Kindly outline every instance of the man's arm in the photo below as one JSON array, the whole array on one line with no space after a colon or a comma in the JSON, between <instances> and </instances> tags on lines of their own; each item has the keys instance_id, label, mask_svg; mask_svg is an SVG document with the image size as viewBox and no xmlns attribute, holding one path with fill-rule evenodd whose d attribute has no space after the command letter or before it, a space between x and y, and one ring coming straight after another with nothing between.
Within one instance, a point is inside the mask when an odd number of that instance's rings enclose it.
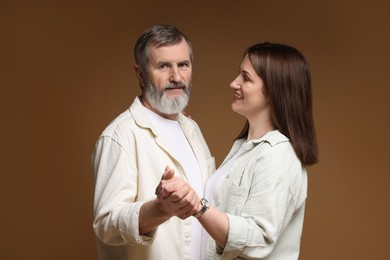
<instances>
[{"instance_id":1,"label":"man's arm","mask_svg":"<svg viewBox=\"0 0 390 260\"><path fill-rule=\"evenodd\" d=\"M152 231L154 231L159 225L163 223L171 217L174 215L164 209L164 206L162 202L161 202L156 199L154 199L154 200L146 202L141 206L139 214L139 232L141 235L145 235Z\"/></svg>"}]
</instances>

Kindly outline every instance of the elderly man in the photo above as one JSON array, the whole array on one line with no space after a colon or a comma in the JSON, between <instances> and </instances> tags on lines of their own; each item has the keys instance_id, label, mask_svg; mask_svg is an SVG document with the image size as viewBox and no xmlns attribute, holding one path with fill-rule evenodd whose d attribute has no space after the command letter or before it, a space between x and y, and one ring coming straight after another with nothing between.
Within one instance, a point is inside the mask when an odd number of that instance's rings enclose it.
<instances>
[{"instance_id":1,"label":"elderly man","mask_svg":"<svg viewBox=\"0 0 390 260\"><path fill-rule=\"evenodd\" d=\"M98 139L93 156L93 163L95 182L94 209L94 221L93 226L97 239L98 253L99 259L179 259L200 259L202 226L190 215L196 214L194 203L198 203L195 195L202 196L206 179L215 171L215 162L197 124L182 113L188 102L192 84L192 48L189 39L173 25L156 25L146 30L137 41L134 51L136 64L135 70L141 89L141 95L135 98L130 108L121 114L109 124ZM179 200L156 200L155 189L159 183L166 166L171 167L175 173L191 185L195 190L182 188Z\"/></svg>"}]
</instances>

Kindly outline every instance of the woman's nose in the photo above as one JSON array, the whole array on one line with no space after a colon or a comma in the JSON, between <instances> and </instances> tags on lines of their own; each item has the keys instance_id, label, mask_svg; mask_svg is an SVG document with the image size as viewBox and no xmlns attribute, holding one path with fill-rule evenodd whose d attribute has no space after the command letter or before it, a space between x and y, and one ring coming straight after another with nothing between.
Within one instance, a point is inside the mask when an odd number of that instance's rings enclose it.
<instances>
[{"instance_id":1,"label":"woman's nose","mask_svg":"<svg viewBox=\"0 0 390 260\"><path fill-rule=\"evenodd\" d=\"M238 89L240 87L236 79L234 80L230 83L230 87L233 89Z\"/></svg>"}]
</instances>

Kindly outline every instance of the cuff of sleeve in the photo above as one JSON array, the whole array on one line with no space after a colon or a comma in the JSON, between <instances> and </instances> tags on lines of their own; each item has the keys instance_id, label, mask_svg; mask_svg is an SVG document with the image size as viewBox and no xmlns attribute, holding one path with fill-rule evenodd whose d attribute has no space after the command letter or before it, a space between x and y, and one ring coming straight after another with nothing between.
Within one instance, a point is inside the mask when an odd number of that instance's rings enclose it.
<instances>
[{"instance_id":1,"label":"cuff of sleeve","mask_svg":"<svg viewBox=\"0 0 390 260\"><path fill-rule=\"evenodd\" d=\"M155 237L157 229L151 232L150 232L146 235L141 235L139 232L139 213L140 209L144 202L135 202L132 207L131 212L128 212L128 214L122 214L125 216L130 216L130 219L127 218L120 221L119 226L121 234L125 241L129 243L141 244L145 246L151 245Z\"/></svg>"},{"instance_id":2,"label":"cuff of sleeve","mask_svg":"<svg viewBox=\"0 0 390 260\"><path fill-rule=\"evenodd\" d=\"M228 218L229 222L229 229L227 241L226 245L224 249L224 253L228 252L233 251L241 252L244 248L246 244L247 240L248 229L248 225L247 221L243 218L238 216L227 214L226 214Z\"/></svg>"}]
</instances>

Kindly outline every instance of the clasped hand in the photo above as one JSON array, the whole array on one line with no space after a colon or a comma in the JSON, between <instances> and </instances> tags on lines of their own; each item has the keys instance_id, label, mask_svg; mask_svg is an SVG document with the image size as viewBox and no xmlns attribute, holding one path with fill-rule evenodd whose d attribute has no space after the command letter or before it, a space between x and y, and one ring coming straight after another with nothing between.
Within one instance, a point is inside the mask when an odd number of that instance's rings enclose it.
<instances>
[{"instance_id":1,"label":"clasped hand","mask_svg":"<svg viewBox=\"0 0 390 260\"><path fill-rule=\"evenodd\" d=\"M200 200L194 189L180 177L174 176L174 170L167 166L160 182L156 188L155 193L157 197L157 201L161 204L163 210L167 213L173 216L176 216L182 219L185 219L197 213L201 209Z\"/></svg>"}]
</instances>

